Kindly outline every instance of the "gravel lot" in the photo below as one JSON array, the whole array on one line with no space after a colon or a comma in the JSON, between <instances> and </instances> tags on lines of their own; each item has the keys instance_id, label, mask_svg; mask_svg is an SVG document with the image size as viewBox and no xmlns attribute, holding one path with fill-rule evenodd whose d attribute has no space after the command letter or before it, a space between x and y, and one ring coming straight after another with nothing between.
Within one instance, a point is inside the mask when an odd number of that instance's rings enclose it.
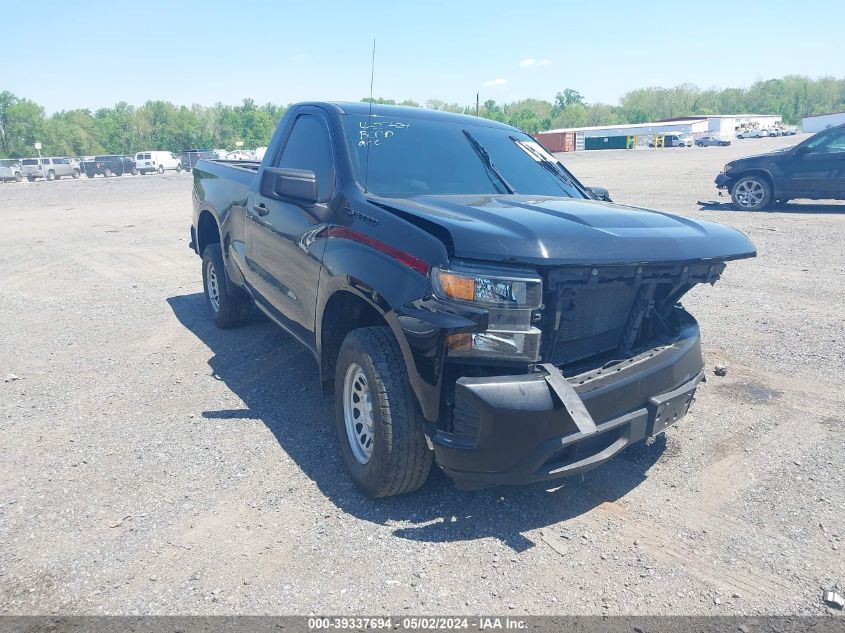
<instances>
[{"instance_id":1,"label":"gravel lot","mask_svg":"<svg viewBox=\"0 0 845 633\"><path fill-rule=\"evenodd\" d=\"M616 202L654 207L732 225L748 234L760 250L758 259L731 264L716 287L698 287L685 302L701 323L708 366L727 364L727 377L708 376L689 417L651 445L639 444L592 473L554 485L460 492L439 472L412 496L378 501L362 499L345 475L334 436L331 400L319 395L316 365L306 350L264 320L230 332L215 330L202 303L199 259L187 248L191 178L189 174L0 185L0 376L17 375L0 384L0 614L146 614L463 613L602 614L822 614L821 588L845 584L843 477L845 458L843 306L845 299L845 204L793 203L774 213L747 213L696 204L715 196L712 180L726 160L799 142L801 137L736 141L731 147L592 152L563 156L568 166L588 184L607 186Z\"/></svg>"}]
</instances>

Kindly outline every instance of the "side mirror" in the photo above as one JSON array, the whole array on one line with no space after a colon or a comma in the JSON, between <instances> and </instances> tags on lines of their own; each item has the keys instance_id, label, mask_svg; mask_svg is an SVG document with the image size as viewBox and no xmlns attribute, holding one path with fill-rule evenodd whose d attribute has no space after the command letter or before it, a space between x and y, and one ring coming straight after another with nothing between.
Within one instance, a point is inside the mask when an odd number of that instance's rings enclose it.
<instances>
[{"instance_id":1,"label":"side mirror","mask_svg":"<svg viewBox=\"0 0 845 633\"><path fill-rule=\"evenodd\" d=\"M609 193L607 189L602 187L587 187L588 191L593 195L594 199L603 201L612 202Z\"/></svg>"},{"instance_id":2,"label":"side mirror","mask_svg":"<svg viewBox=\"0 0 845 633\"><path fill-rule=\"evenodd\" d=\"M795 155L801 157L811 153L812 149L811 147L804 145L805 146L800 146L796 148L795 153Z\"/></svg>"},{"instance_id":3,"label":"side mirror","mask_svg":"<svg viewBox=\"0 0 845 633\"><path fill-rule=\"evenodd\" d=\"M316 177L313 171L287 168L268 168L263 169L260 185L260 193L264 197L290 201L302 204L312 205L318 201L318 191Z\"/></svg>"}]
</instances>

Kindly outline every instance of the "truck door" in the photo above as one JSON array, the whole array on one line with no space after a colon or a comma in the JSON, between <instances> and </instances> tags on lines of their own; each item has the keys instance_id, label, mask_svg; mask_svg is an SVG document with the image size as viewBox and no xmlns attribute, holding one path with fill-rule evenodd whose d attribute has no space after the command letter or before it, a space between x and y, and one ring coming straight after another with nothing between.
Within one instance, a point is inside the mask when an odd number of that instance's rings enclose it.
<instances>
[{"instance_id":1,"label":"truck door","mask_svg":"<svg viewBox=\"0 0 845 633\"><path fill-rule=\"evenodd\" d=\"M314 324L319 273L325 241L309 239L323 225L306 208L295 203L266 197L256 190L251 193L246 212L247 265L251 274L250 282L256 292L256 300L296 336L313 348L314 344ZM319 203L328 202L335 191L335 161L328 124L318 108L303 108L292 124L281 148L267 166L312 170L317 178Z\"/></svg>"}]
</instances>

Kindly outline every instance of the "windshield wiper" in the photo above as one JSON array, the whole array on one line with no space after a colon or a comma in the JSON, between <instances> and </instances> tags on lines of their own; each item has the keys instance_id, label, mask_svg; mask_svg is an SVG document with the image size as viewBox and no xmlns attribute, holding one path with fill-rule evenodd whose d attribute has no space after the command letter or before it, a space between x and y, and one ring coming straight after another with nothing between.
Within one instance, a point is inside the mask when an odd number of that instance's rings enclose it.
<instances>
[{"instance_id":1,"label":"windshield wiper","mask_svg":"<svg viewBox=\"0 0 845 633\"><path fill-rule=\"evenodd\" d=\"M516 189L508 182L495 166L486 149L467 131L463 129L463 133L472 146L474 150L485 166L489 175L494 176L490 178L495 187L496 184L493 177L499 181L505 190L500 192L511 194L516 193Z\"/></svg>"},{"instance_id":2,"label":"windshield wiper","mask_svg":"<svg viewBox=\"0 0 845 633\"><path fill-rule=\"evenodd\" d=\"M526 143L510 135L509 139L538 162L549 172L567 185L577 190L580 189L562 169L558 162L551 160Z\"/></svg>"}]
</instances>

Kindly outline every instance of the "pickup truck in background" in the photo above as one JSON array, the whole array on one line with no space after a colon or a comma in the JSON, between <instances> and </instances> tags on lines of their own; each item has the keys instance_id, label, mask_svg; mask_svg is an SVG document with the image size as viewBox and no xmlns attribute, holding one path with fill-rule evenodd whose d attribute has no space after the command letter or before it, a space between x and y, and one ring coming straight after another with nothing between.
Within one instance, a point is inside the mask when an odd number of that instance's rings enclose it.
<instances>
[{"instance_id":1,"label":"pickup truck in background","mask_svg":"<svg viewBox=\"0 0 845 633\"><path fill-rule=\"evenodd\" d=\"M405 493L423 485L433 461L461 487L527 483L580 473L604 463L629 445L662 432L685 415L704 376L698 324L679 302L694 285L716 283L729 261L756 256L755 248L741 232L713 223L598 200L606 196L582 185L556 158L518 129L489 120L422 109L363 104L309 103L292 106L281 120L262 162L200 160L194 168L192 247L201 258L205 299L212 318L222 329L243 323L254 306L306 346L316 357L324 390L334 393L339 449L352 480L371 498Z\"/></svg>"},{"instance_id":2,"label":"pickup truck in background","mask_svg":"<svg viewBox=\"0 0 845 633\"><path fill-rule=\"evenodd\" d=\"M135 175L139 173L134 160L128 156L114 155L95 156L92 160L82 162L83 169L88 178L93 178L97 175L101 175L105 177L118 176L128 173Z\"/></svg>"}]
</instances>

